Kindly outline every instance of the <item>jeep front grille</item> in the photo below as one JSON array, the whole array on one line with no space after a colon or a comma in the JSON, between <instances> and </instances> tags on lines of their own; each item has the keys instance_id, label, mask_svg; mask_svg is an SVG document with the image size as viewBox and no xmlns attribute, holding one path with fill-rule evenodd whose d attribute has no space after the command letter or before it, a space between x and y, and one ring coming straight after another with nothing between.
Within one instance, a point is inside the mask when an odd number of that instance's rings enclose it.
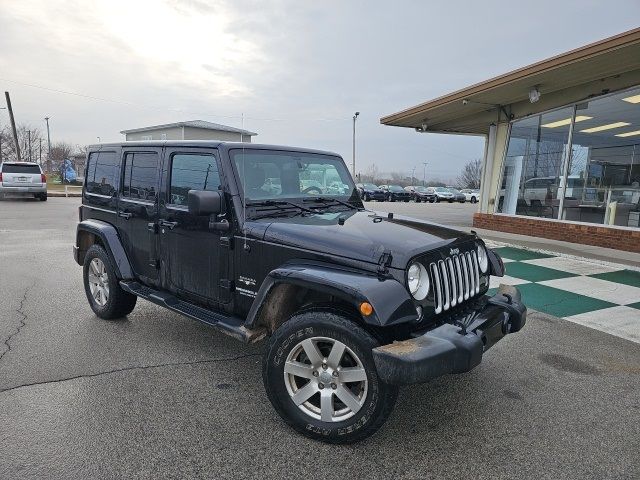
<instances>
[{"instance_id":1,"label":"jeep front grille","mask_svg":"<svg viewBox=\"0 0 640 480\"><path fill-rule=\"evenodd\" d=\"M476 251L471 251L449 256L444 260L440 260L430 263L429 267L433 287L435 312L437 314L450 309L479 293L480 287L480 279L477 255Z\"/></svg>"}]
</instances>

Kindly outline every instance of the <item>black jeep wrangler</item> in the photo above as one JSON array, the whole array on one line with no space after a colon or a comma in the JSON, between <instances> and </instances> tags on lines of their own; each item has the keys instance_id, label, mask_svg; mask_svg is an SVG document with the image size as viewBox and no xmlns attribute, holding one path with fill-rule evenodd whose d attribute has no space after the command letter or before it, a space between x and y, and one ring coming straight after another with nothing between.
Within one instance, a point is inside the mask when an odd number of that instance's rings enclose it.
<instances>
[{"instance_id":1,"label":"black jeep wrangler","mask_svg":"<svg viewBox=\"0 0 640 480\"><path fill-rule=\"evenodd\" d=\"M424 382L445 374L467 372L479 364L484 353L507 334L521 330L527 313L516 288L503 286L495 296L487 296L490 275L503 276L503 261L476 236L407 217L366 211L342 157L332 153L295 148L205 141L100 144L89 149L74 257L83 268L84 285L89 304L97 316L111 320L131 313L139 297L207 324L246 343L268 339L263 361L263 380L268 397L279 414L291 427L313 438L334 443L355 442L372 434L383 424L395 404L399 385Z\"/></svg>"}]
</instances>

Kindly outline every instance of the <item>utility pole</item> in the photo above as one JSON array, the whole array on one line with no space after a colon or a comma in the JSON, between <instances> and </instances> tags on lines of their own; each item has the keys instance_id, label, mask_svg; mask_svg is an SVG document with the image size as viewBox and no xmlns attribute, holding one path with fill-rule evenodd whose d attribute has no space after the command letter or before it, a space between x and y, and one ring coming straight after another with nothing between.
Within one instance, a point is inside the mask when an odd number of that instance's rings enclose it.
<instances>
[{"instance_id":1,"label":"utility pole","mask_svg":"<svg viewBox=\"0 0 640 480\"><path fill-rule=\"evenodd\" d=\"M49 125L49 121L50 117L46 117L43 119L45 119L47 127L47 140L48 144L47 159L47 172L51 174L51 156L50 158L51 151L50 132Z\"/></svg>"},{"instance_id":2,"label":"utility pole","mask_svg":"<svg viewBox=\"0 0 640 480\"><path fill-rule=\"evenodd\" d=\"M42 163L42 138L39 138L39 159L38 164L41 165Z\"/></svg>"},{"instance_id":3,"label":"utility pole","mask_svg":"<svg viewBox=\"0 0 640 480\"><path fill-rule=\"evenodd\" d=\"M355 181L356 175L356 170L355 166L356 162L356 122L358 115L359 117L360 112L356 112L353 116L353 142L352 163L352 174Z\"/></svg>"},{"instance_id":4,"label":"utility pole","mask_svg":"<svg viewBox=\"0 0 640 480\"><path fill-rule=\"evenodd\" d=\"M412 170L411 179L411 184L415 183L414 182L416 166L414 166Z\"/></svg>"},{"instance_id":5,"label":"utility pole","mask_svg":"<svg viewBox=\"0 0 640 480\"><path fill-rule=\"evenodd\" d=\"M14 117L11 103L9 93L8 91L5 91L5 96L8 110L10 118L15 145L16 151L17 161L21 161L20 149Z\"/></svg>"},{"instance_id":6,"label":"utility pole","mask_svg":"<svg viewBox=\"0 0 640 480\"><path fill-rule=\"evenodd\" d=\"M424 167L423 174L423 186L426 186L426 170L427 162L423 162Z\"/></svg>"},{"instance_id":7,"label":"utility pole","mask_svg":"<svg viewBox=\"0 0 640 480\"><path fill-rule=\"evenodd\" d=\"M2 161L2 132L1 123L0 126L0 164ZM7 108L5 107L0 107L0 110L4 110Z\"/></svg>"},{"instance_id":8,"label":"utility pole","mask_svg":"<svg viewBox=\"0 0 640 480\"><path fill-rule=\"evenodd\" d=\"M29 162L32 162L32 157L31 138L31 130L27 130L28 136L27 135L28 140L28 154Z\"/></svg>"}]
</instances>

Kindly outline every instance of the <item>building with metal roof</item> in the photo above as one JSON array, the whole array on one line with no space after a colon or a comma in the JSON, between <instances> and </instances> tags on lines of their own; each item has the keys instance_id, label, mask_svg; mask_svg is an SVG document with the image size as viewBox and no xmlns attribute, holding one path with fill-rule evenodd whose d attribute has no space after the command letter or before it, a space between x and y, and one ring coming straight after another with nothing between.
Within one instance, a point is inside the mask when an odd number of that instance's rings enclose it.
<instances>
[{"instance_id":1,"label":"building with metal roof","mask_svg":"<svg viewBox=\"0 0 640 480\"><path fill-rule=\"evenodd\" d=\"M216 123L200 120L192 120L173 123L129 129L119 132L124 134L127 141L154 140L209 140L232 141L251 142L251 137L256 136L257 133L242 129Z\"/></svg>"},{"instance_id":2,"label":"building with metal roof","mask_svg":"<svg viewBox=\"0 0 640 480\"><path fill-rule=\"evenodd\" d=\"M381 124L412 128L421 133L481 135L486 138L479 211L473 218L476 227L640 252L640 27L570 51L383 117Z\"/></svg>"}]
</instances>

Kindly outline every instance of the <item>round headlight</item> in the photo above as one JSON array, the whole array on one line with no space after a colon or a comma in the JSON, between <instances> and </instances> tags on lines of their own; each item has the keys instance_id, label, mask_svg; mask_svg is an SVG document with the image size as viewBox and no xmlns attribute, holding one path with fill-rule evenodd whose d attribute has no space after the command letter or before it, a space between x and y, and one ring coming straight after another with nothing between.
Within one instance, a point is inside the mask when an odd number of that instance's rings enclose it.
<instances>
[{"instance_id":1,"label":"round headlight","mask_svg":"<svg viewBox=\"0 0 640 480\"><path fill-rule=\"evenodd\" d=\"M407 274L407 281L409 290L412 296L417 300L423 300L429 292L430 284L426 268L421 263L414 263L410 265Z\"/></svg>"},{"instance_id":2,"label":"round headlight","mask_svg":"<svg viewBox=\"0 0 640 480\"><path fill-rule=\"evenodd\" d=\"M478 245L477 250L478 261L479 267L482 273L486 273L488 269L488 257L487 252L484 246L480 245Z\"/></svg>"}]
</instances>

